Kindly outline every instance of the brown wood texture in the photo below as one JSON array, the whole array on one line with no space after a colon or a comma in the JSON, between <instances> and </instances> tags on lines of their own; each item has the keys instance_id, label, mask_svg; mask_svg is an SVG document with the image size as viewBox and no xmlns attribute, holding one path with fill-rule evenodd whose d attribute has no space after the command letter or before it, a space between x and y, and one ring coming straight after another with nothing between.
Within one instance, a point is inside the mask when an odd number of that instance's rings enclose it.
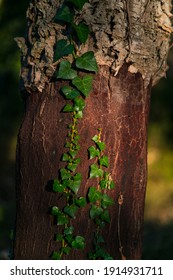
<instances>
[{"instance_id":1,"label":"brown wood texture","mask_svg":"<svg viewBox=\"0 0 173 280\"><path fill-rule=\"evenodd\" d=\"M116 184L116 189L111 191L111 196L116 204L110 208L111 214L111 223L106 226L103 233L106 243L106 250L116 259L121 259L118 238L118 198L121 191L124 197L124 201L121 207L120 220L120 233L124 256L128 259L141 259L141 243L143 223L145 194L147 178L147 127L149 110L150 86L145 89L143 79L139 73L133 74L127 71L129 65L124 64L116 77L111 74L108 67L102 66L95 78L91 95L87 99L84 117L79 123L79 130L81 135L79 156L81 157L81 163L77 171L82 172L83 180L79 194L86 195L89 186L97 184L96 180L88 179L89 166L95 160L89 160L87 150L93 143L91 139L97 132L97 128L102 128L102 138L107 147L105 153L109 155L110 163L109 170ZM67 125L70 121L70 115L61 112L65 102L58 91L60 84L51 84L41 93L35 93L28 96L26 102L26 111L18 138L17 157L17 181L16 185L17 195L17 206L16 227L14 247L14 259L49 259L51 254L58 246L54 240L54 236L58 229L50 213L51 206L56 205L60 207L64 207L64 201L56 194L51 191L52 180L57 177L58 171L64 164L60 161L63 152L66 136L68 132ZM87 259L87 253L92 251L92 238L96 227L89 217L89 206L78 212L76 219L74 220L75 234L86 236L86 250L74 250L66 259Z\"/></svg>"}]
</instances>

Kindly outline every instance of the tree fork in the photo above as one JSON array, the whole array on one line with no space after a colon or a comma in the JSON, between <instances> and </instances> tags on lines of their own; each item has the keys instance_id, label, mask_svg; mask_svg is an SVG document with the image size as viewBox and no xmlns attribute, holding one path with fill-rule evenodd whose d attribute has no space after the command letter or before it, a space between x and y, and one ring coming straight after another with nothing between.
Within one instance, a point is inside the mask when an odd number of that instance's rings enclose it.
<instances>
[{"instance_id":1,"label":"tree fork","mask_svg":"<svg viewBox=\"0 0 173 280\"><path fill-rule=\"evenodd\" d=\"M96 55L99 66L99 72L95 77L92 92L88 99L83 118L79 125L81 136L81 149L79 153L82 164L78 167L83 176L83 182L80 194L85 195L91 183L88 179L89 160L87 150L92 143L91 138L95 135L98 128L102 128L102 136L105 143L110 160L110 171L117 187L112 191L111 195L116 205L111 207L111 222L103 232L109 252L115 259L140 259L145 195L147 178L147 127L151 86L166 74L166 59L169 47L169 39L172 29L169 18L170 18L171 1L147 1L145 6L142 1L100 1L96 0L85 4L83 13L81 15L92 31L92 36L87 44L79 50L82 54L87 49L93 49ZM56 40L62 37L62 27L52 23L57 8L63 1L52 1L51 3L32 1L27 12L28 22L28 34L26 39L16 38L22 52L22 70L21 74L23 86L27 93L25 97L26 106L24 119L18 136L17 155L17 180L16 184L17 196L17 210L14 249L14 259L48 259L57 246L54 237L57 228L49 211L50 207L57 204L63 207L63 202L59 195L51 193L51 182L57 175L58 170L62 167L61 158L67 132L67 125L70 121L68 115L61 112L65 103L59 92L61 84L51 80L52 74L55 70L53 63L53 50ZM85 235L87 244L85 250L75 250L66 258L73 259L86 259L93 246L91 238L95 228L93 222L89 220L88 208L84 208L78 214L74 224L76 234ZM36 14L42 12L39 20Z\"/></svg>"}]
</instances>

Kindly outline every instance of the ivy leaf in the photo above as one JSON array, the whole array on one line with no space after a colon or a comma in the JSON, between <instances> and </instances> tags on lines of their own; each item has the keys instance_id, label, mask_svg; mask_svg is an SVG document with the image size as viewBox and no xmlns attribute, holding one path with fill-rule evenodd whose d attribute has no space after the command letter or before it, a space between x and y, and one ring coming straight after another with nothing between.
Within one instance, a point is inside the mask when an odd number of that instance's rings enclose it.
<instances>
[{"instance_id":1,"label":"ivy leaf","mask_svg":"<svg viewBox=\"0 0 173 280\"><path fill-rule=\"evenodd\" d=\"M102 151L106 148L106 144L103 142L101 142L98 135L95 135L92 139L96 144L100 150L101 151Z\"/></svg>"},{"instance_id":2,"label":"ivy leaf","mask_svg":"<svg viewBox=\"0 0 173 280\"><path fill-rule=\"evenodd\" d=\"M64 153L62 157L62 161L69 161L69 155L66 153Z\"/></svg>"},{"instance_id":3,"label":"ivy leaf","mask_svg":"<svg viewBox=\"0 0 173 280\"><path fill-rule=\"evenodd\" d=\"M108 160L108 156L102 156L99 160L99 164L102 166L108 167L109 165Z\"/></svg>"},{"instance_id":4,"label":"ivy leaf","mask_svg":"<svg viewBox=\"0 0 173 280\"><path fill-rule=\"evenodd\" d=\"M71 247L67 246L62 248L62 252L66 254L67 255L70 253L71 249Z\"/></svg>"},{"instance_id":5,"label":"ivy leaf","mask_svg":"<svg viewBox=\"0 0 173 280\"><path fill-rule=\"evenodd\" d=\"M109 188L110 189L114 189L115 188L115 184L114 181L111 181Z\"/></svg>"},{"instance_id":6,"label":"ivy leaf","mask_svg":"<svg viewBox=\"0 0 173 280\"><path fill-rule=\"evenodd\" d=\"M84 23L82 22L77 25L75 24L72 25L74 29L75 30L79 40L80 40L81 43L85 43L87 41L89 33L90 32L88 26Z\"/></svg>"},{"instance_id":7,"label":"ivy leaf","mask_svg":"<svg viewBox=\"0 0 173 280\"><path fill-rule=\"evenodd\" d=\"M64 225L68 223L69 222L67 217L64 213L60 212L59 212L57 216L57 225Z\"/></svg>"},{"instance_id":8,"label":"ivy leaf","mask_svg":"<svg viewBox=\"0 0 173 280\"><path fill-rule=\"evenodd\" d=\"M96 135L92 137L92 139L96 144L99 140L100 142L98 135Z\"/></svg>"},{"instance_id":9,"label":"ivy leaf","mask_svg":"<svg viewBox=\"0 0 173 280\"><path fill-rule=\"evenodd\" d=\"M70 10L68 6L64 5L57 11L57 13L54 19L54 22L64 21L65 22L71 23L73 21L73 17L74 15L71 10Z\"/></svg>"},{"instance_id":10,"label":"ivy leaf","mask_svg":"<svg viewBox=\"0 0 173 280\"><path fill-rule=\"evenodd\" d=\"M92 159L96 157L99 157L100 155L100 151L93 146L92 146L88 148L89 154L89 158Z\"/></svg>"},{"instance_id":11,"label":"ivy leaf","mask_svg":"<svg viewBox=\"0 0 173 280\"><path fill-rule=\"evenodd\" d=\"M101 213L100 218L104 221L108 223L110 223L110 217L109 212L107 209L105 210Z\"/></svg>"},{"instance_id":12,"label":"ivy leaf","mask_svg":"<svg viewBox=\"0 0 173 280\"><path fill-rule=\"evenodd\" d=\"M69 234L65 236L66 241L67 241L70 245L73 240L74 239L72 234Z\"/></svg>"},{"instance_id":13,"label":"ivy leaf","mask_svg":"<svg viewBox=\"0 0 173 280\"><path fill-rule=\"evenodd\" d=\"M75 200L75 204L76 204L80 207L84 207L86 204L86 198L85 197L81 197L76 199Z\"/></svg>"},{"instance_id":14,"label":"ivy leaf","mask_svg":"<svg viewBox=\"0 0 173 280\"><path fill-rule=\"evenodd\" d=\"M67 235L72 234L74 230L74 228L75 227L71 226L64 229L64 234Z\"/></svg>"},{"instance_id":15,"label":"ivy leaf","mask_svg":"<svg viewBox=\"0 0 173 280\"><path fill-rule=\"evenodd\" d=\"M87 97L91 91L92 89L92 85L93 77L90 75L86 75L82 78L78 77L76 77L72 80L72 84L75 86L76 86L77 89L83 93L85 97Z\"/></svg>"},{"instance_id":16,"label":"ivy leaf","mask_svg":"<svg viewBox=\"0 0 173 280\"><path fill-rule=\"evenodd\" d=\"M73 3L76 7L77 8L80 10L82 10L83 5L87 2L89 1L87 0L68 0Z\"/></svg>"},{"instance_id":17,"label":"ivy leaf","mask_svg":"<svg viewBox=\"0 0 173 280\"><path fill-rule=\"evenodd\" d=\"M110 181L106 180L101 180L100 183L100 188L103 189L107 189L108 187L108 182Z\"/></svg>"},{"instance_id":18,"label":"ivy leaf","mask_svg":"<svg viewBox=\"0 0 173 280\"><path fill-rule=\"evenodd\" d=\"M67 165L67 169L73 172L75 172L78 165L79 164L70 163Z\"/></svg>"},{"instance_id":19,"label":"ivy leaf","mask_svg":"<svg viewBox=\"0 0 173 280\"><path fill-rule=\"evenodd\" d=\"M114 204L114 203L113 199L106 194L103 194L101 204L103 208L106 208Z\"/></svg>"},{"instance_id":20,"label":"ivy leaf","mask_svg":"<svg viewBox=\"0 0 173 280\"><path fill-rule=\"evenodd\" d=\"M73 69L71 69L71 64L70 62L66 60L62 60L60 63L59 69L58 73L57 78L62 79L69 80L67 79L71 80L75 78L76 76L77 78L77 71L76 71Z\"/></svg>"},{"instance_id":21,"label":"ivy leaf","mask_svg":"<svg viewBox=\"0 0 173 280\"><path fill-rule=\"evenodd\" d=\"M82 111L85 107L85 101L81 98L75 98L74 101L75 105L74 106L74 111L78 112L76 111Z\"/></svg>"},{"instance_id":22,"label":"ivy leaf","mask_svg":"<svg viewBox=\"0 0 173 280\"><path fill-rule=\"evenodd\" d=\"M95 164L92 164L90 167L90 178L95 178L102 177L103 173L103 170L102 169L98 169L100 168Z\"/></svg>"},{"instance_id":23,"label":"ivy leaf","mask_svg":"<svg viewBox=\"0 0 173 280\"><path fill-rule=\"evenodd\" d=\"M73 112L74 110L72 105L70 104L66 104L64 108L63 107L63 112Z\"/></svg>"},{"instance_id":24,"label":"ivy leaf","mask_svg":"<svg viewBox=\"0 0 173 280\"><path fill-rule=\"evenodd\" d=\"M63 239L63 235L61 234L56 234L56 239L55 237L56 241L62 241Z\"/></svg>"},{"instance_id":25,"label":"ivy leaf","mask_svg":"<svg viewBox=\"0 0 173 280\"><path fill-rule=\"evenodd\" d=\"M96 143L100 150L101 151L103 151L104 150L106 146L104 142L99 141Z\"/></svg>"},{"instance_id":26,"label":"ivy leaf","mask_svg":"<svg viewBox=\"0 0 173 280\"><path fill-rule=\"evenodd\" d=\"M77 151L69 151L70 156L74 159L76 157L77 153Z\"/></svg>"},{"instance_id":27,"label":"ivy leaf","mask_svg":"<svg viewBox=\"0 0 173 280\"><path fill-rule=\"evenodd\" d=\"M55 47L54 60L55 61L56 61L60 59L62 57L73 53L74 49L74 46L71 44L67 44L67 40L63 39L62 39L58 41L57 42Z\"/></svg>"},{"instance_id":28,"label":"ivy leaf","mask_svg":"<svg viewBox=\"0 0 173 280\"><path fill-rule=\"evenodd\" d=\"M68 86L65 86L61 88L62 93L63 93L66 98L66 99L70 99L71 100L79 96L80 94L78 90L77 92L77 90L72 88Z\"/></svg>"},{"instance_id":29,"label":"ivy leaf","mask_svg":"<svg viewBox=\"0 0 173 280\"><path fill-rule=\"evenodd\" d=\"M82 177L80 173L77 173L73 178L73 180L70 180L68 186L76 195L78 191L79 190L82 179Z\"/></svg>"},{"instance_id":30,"label":"ivy leaf","mask_svg":"<svg viewBox=\"0 0 173 280\"><path fill-rule=\"evenodd\" d=\"M78 111L75 116L75 118L79 119L83 117L83 112L82 111Z\"/></svg>"},{"instance_id":31,"label":"ivy leaf","mask_svg":"<svg viewBox=\"0 0 173 280\"><path fill-rule=\"evenodd\" d=\"M62 180L69 179L71 176L70 172L66 169L65 168L61 168L60 170L61 178Z\"/></svg>"},{"instance_id":32,"label":"ivy leaf","mask_svg":"<svg viewBox=\"0 0 173 280\"><path fill-rule=\"evenodd\" d=\"M79 207L73 204L69 206L67 206L64 208L64 212L74 219L76 218L75 215L77 211L79 208Z\"/></svg>"},{"instance_id":33,"label":"ivy leaf","mask_svg":"<svg viewBox=\"0 0 173 280\"><path fill-rule=\"evenodd\" d=\"M98 67L94 54L94 52L91 51L84 53L82 56L77 58L76 61L76 66L81 69L87 70L89 71L98 72Z\"/></svg>"},{"instance_id":34,"label":"ivy leaf","mask_svg":"<svg viewBox=\"0 0 173 280\"><path fill-rule=\"evenodd\" d=\"M99 191L97 191L95 187L91 187L89 188L88 197L90 202L95 202L101 199L102 195Z\"/></svg>"},{"instance_id":35,"label":"ivy leaf","mask_svg":"<svg viewBox=\"0 0 173 280\"><path fill-rule=\"evenodd\" d=\"M61 254L59 252L55 252L55 250L52 255L52 259L55 260L60 260L61 258Z\"/></svg>"},{"instance_id":36,"label":"ivy leaf","mask_svg":"<svg viewBox=\"0 0 173 280\"><path fill-rule=\"evenodd\" d=\"M52 215L57 216L58 215L60 211L58 207L57 206L53 206L52 209L52 213L51 211Z\"/></svg>"},{"instance_id":37,"label":"ivy leaf","mask_svg":"<svg viewBox=\"0 0 173 280\"><path fill-rule=\"evenodd\" d=\"M71 244L73 248L78 249L84 249L85 245L85 241L84 237L80 236L76 236L74 242L73 240Z\"/></svg>"},{"instance_id":38,"label":"ivy leaf","mask_svg":"<svg viewBox=\"0 0 173 280\"><path fill-rule=\"evenodd\" d=\"M64 191L64 186L60 183L58 179L55 179L53 185L53 191L61 193Z\"/></svg>"},{"instance_id":39,"label":"ivy leaf","mask_svg":"<svg viewBox=\"0 0 173 280\"><path fill-rule=\"evenodd\" d=\"M94 219L99 216L100 216L100 215L103 211L103 209L102 208L95 205L92 205L90 211L90 216L93 220Z\"/></svg>"}]
</instances>

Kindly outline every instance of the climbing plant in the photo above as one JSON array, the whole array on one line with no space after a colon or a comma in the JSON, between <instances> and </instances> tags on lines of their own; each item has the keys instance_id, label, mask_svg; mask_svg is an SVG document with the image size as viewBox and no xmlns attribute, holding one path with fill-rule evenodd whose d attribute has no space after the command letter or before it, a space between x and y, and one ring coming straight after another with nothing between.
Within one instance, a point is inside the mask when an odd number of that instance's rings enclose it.
<instances>
[{"instance_id":1,"label":"climbing plant","mask_svg":"<svg viewBox=\"0 0 173 280\"><path fill-rule=\"evenodd\" d=\"M94 244L94 252L89 252L88 256L91 260L100 258L107 259L112 259L100 244L105 242L101 233L105 223L110 223L110 217L108 207L114 204L113 200L106 192L113 188L114 184L110 174L103 169L109 167L108 156L104 155L105 143L101 141L101 129L99 129L99 133L92 138L95 145L88 148L89 156L90 159L95 158L97 162L90 165L89 178L99 178L100 181L97 187L91 186L88 191L87 197L79 197L78 194L82 181L82 174L76 172L77 168L81 161L78 156L80 136L78 130L78 121L82 119L85 106L86 99L89 95L92 89L93 74L98 72L98 66L93 52L89 51L78 57L77 52L78 48L87 41L89 34L89 27L83 22L76 23L74 15L76 10L82 10L83 6L87 1L85 0L69 0L64 2L56 14L54 21L60 24L66 25L64 38L56 42L55 51L54 63L57 67L56 78L59 80L66 80L66 85L60 88L60 92L64 97L67 102L63 109L63 113L71 113L71 122L68 126L68 133L65 145L65 151L62 155L62 161L66 163L65 167L59 170L58 178L54 179L53 186L53 191L60 193L65 199L65 204L62 210L57 206L52 206L52 215L55 217L58 228L61 228L54 238L61 244L59 251L54 251L52 255L52 259L61 259L64 254L69 254L72 249L84 249L85 245L85 237L81 236L75 234L75 230L72 223L81 207L85 207L87 203L91 204L89 216L96 225L96 230L93 242Z\"/></svg>"}]
</instances>

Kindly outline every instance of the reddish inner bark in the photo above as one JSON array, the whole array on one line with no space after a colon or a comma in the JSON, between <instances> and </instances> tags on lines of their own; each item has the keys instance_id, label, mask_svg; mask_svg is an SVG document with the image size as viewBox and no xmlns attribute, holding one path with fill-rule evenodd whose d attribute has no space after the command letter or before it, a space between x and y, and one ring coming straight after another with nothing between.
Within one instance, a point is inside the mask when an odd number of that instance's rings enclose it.
<instances>
[{"instance_id":1,"label":"reddish inner bark","mask_svg":"<svg viewBox=\"0 0 173 280\"><path fill-rule=\"evenodd\" d=\"M83 182L78 195L86 195L89 187L98 183L96 180L88 180L89 167L95 160L88 160L87 148L94 144L91 139L97 132L97 128L102 128L102 137L107 147L106 152L109 156L110 164L109 170L116 184L116 189L111 191L111 195L116 204L110 208L111 216L111 223L105 227L103 234L106 241L107 251L116 259L120 259L118 232L118 198L121 191L124 197L124 201L121 207L120 220L120 233L124 256L128 259L141 259L141 244L147 171L147 128L149 108L150 87L145 89L143 80L140 74L131 74L128 70L128 65L124 65L120 70L118 75L114 78L107 67L101 67L100 71L95 78L92 93L87 100L83 118L79 125L81 149L79 153L81 164L77 170L83 174ZM63 165L60 160L64 149L64 145L67 133L67 126L70 122L70 115L61 112L65 102L58 92L59 84L56 91L54 87L45 89L44 94L33 93L27 100L25 117L19 135L17 153L17 211L14 259L48 259L52 253L58 246L54 240L54 235L58 230L49 211L51 206L56 205L62 207L65 203L59 196L51 191L51 182L57 175L59 170ZM93 222L89 217L89 206L78 212L77 217L74 221L75 233L86 237L87 245L85 250L74 250L66 259L87 259L87 253L92 251L93 246L92 242L93 234L96 228Z\"/></svg>"}]
</instances>

